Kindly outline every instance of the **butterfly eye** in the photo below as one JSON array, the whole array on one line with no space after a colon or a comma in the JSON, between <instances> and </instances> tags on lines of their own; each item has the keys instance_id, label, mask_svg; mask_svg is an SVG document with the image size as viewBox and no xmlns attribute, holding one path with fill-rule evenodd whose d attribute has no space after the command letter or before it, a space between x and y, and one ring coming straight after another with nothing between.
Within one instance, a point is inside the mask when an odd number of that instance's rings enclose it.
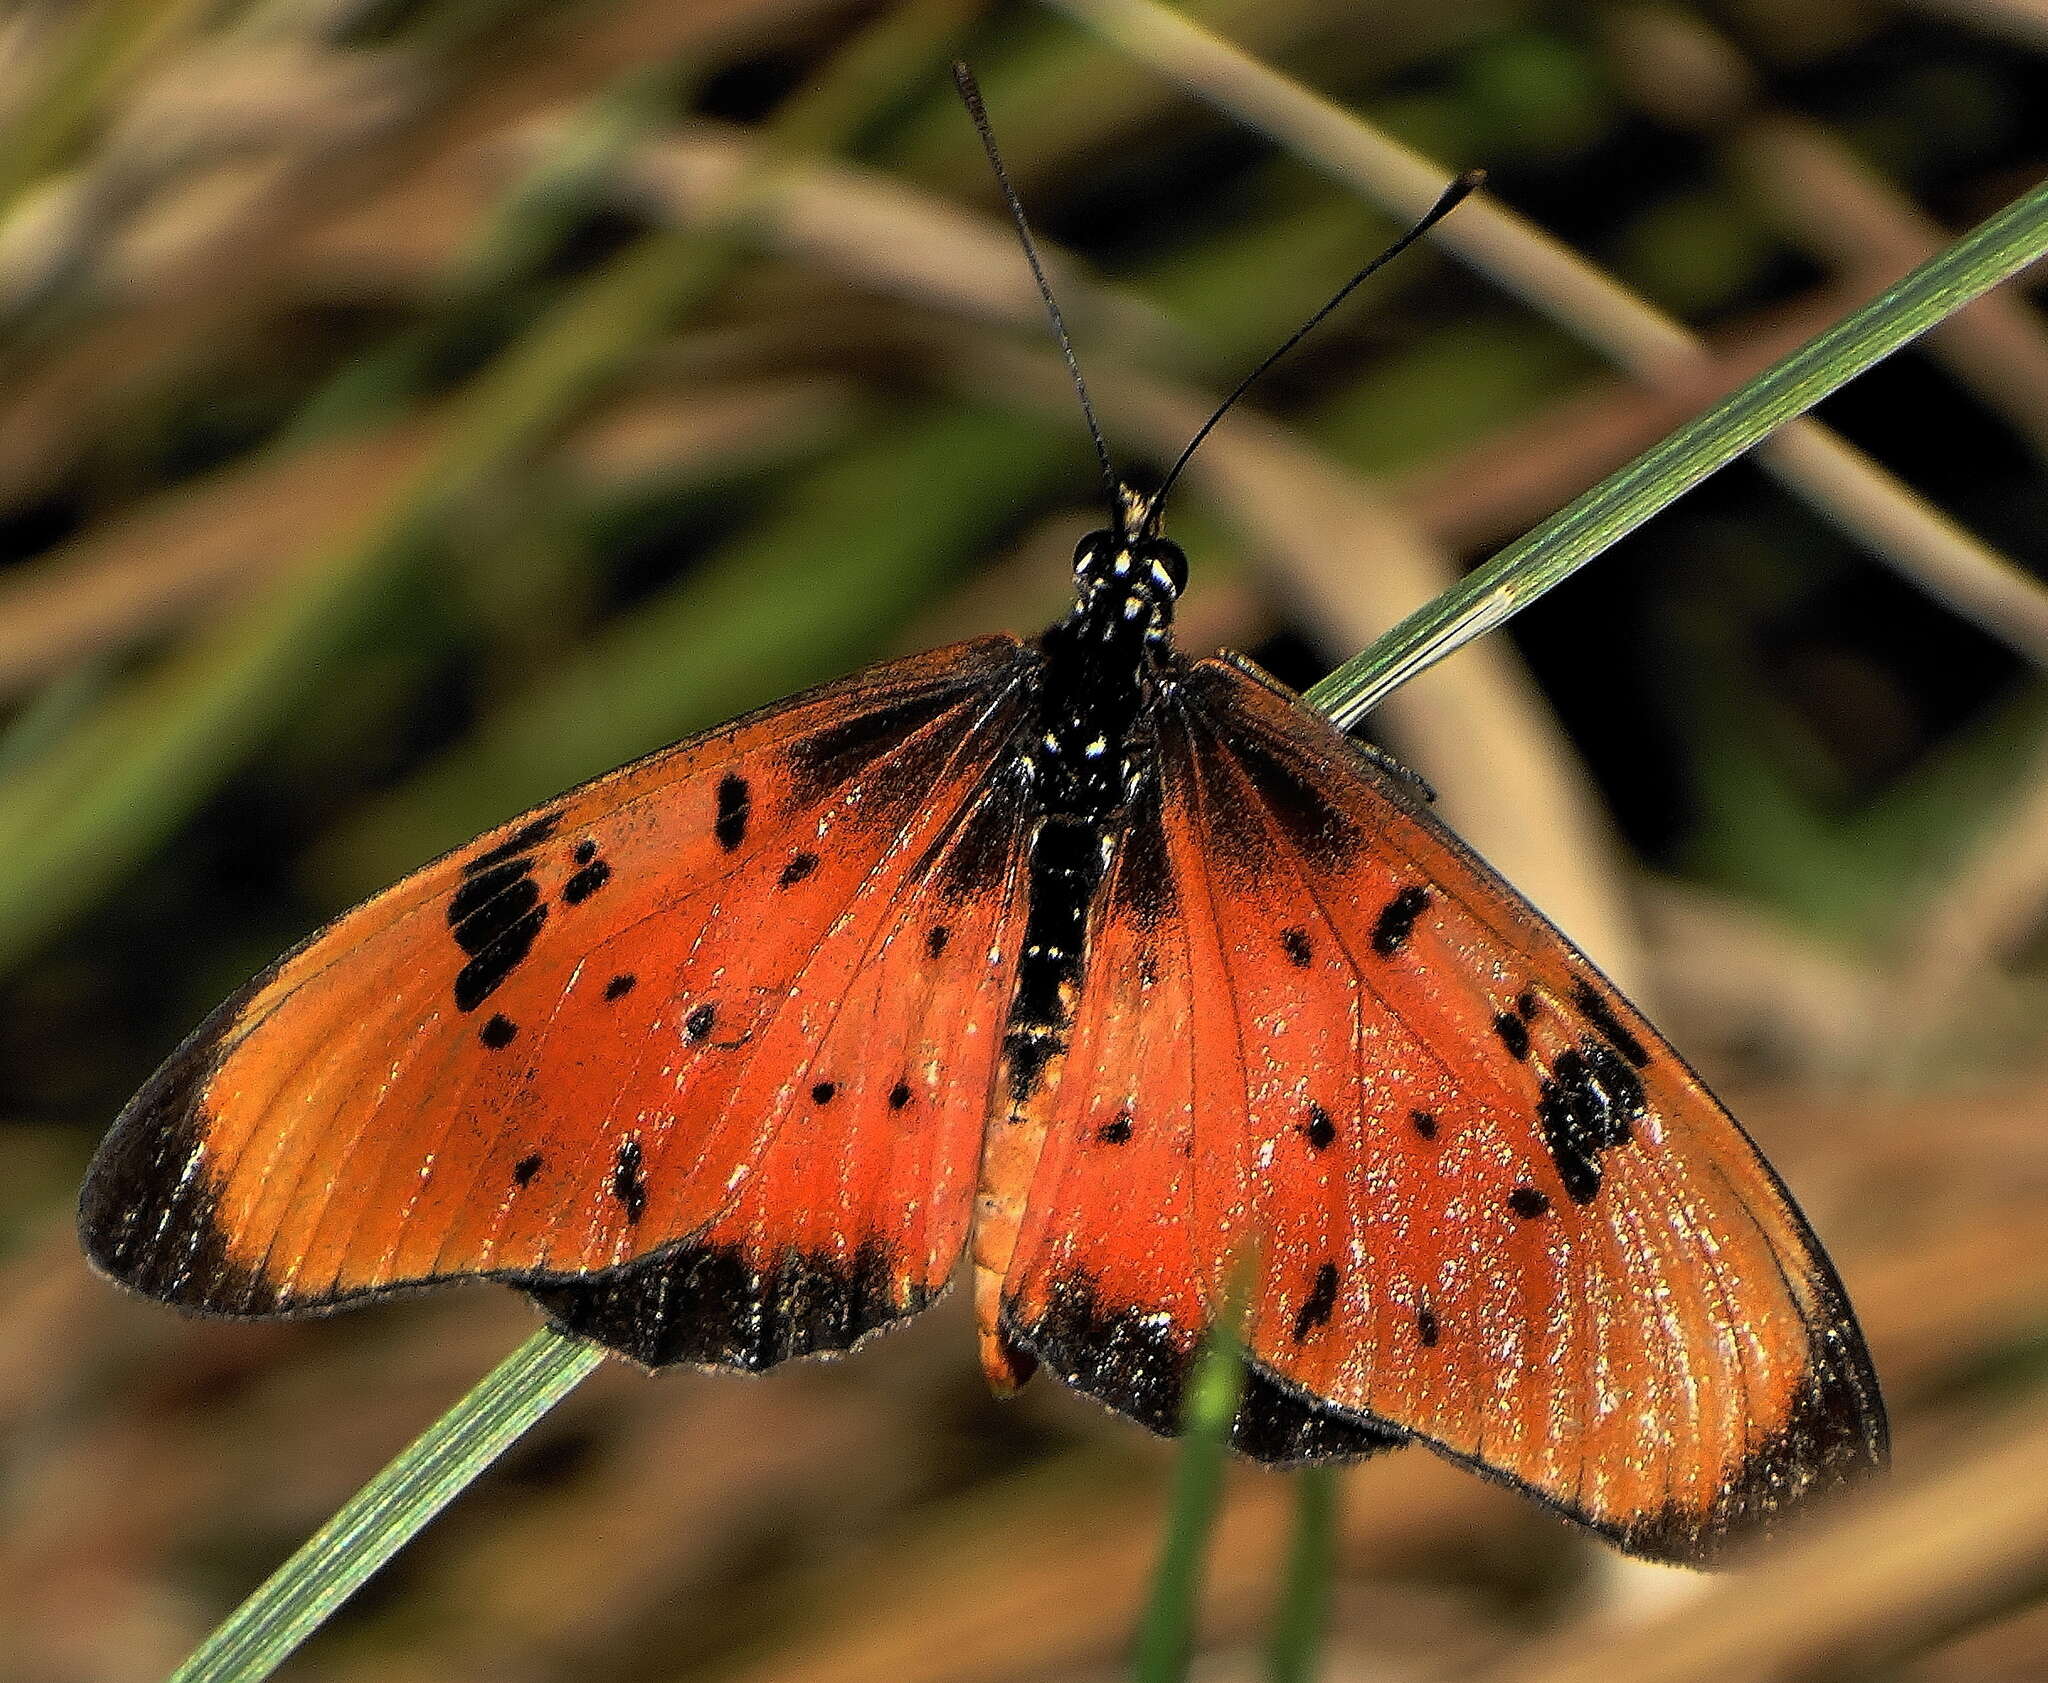
<instances>
[{"instance_id":1,"label":"butterfly eye","mask_svg":"<svg viewBox=\"0 0 2048 1683\"><path fill-rule=\"evenodd\" d=\"M1170 540L1156 539L1146 545L1143 554L1154 577L1164 583L1176 597L1185 590L1189 574L1188 562L1183 550Z\"/></svg>"},{"instance_id":2,"label":"butterfly eye","mask_svg":"<svg viewBox=\"0 0 2048 1683\"><path fill-rule=\"evenodd\" d=\"M1100 570L1102 562L1115 548L1113 536L1107 531L1098 530L1085 535L1077 545L1074 557L1074 567L1077 574L1085 574Z\"/></svg>"}]
</instances>

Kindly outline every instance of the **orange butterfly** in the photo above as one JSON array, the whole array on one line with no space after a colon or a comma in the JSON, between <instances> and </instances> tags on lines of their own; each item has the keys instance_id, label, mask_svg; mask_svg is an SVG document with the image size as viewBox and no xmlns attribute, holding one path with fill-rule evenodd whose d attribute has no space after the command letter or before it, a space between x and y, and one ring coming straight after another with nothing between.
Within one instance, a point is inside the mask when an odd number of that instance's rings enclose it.
<instances>
[{"instance_id":1,"label":"orange butterfly","mask_svg":"<svg viewBox=\"0 0 2048 1683\"><path fill-rule=\"evenodd\" d=\"M490 1277L524 1289L565 1329L643 1364L757 1369L846 1348L932 1302L969 1251L984 1368L1002 1392L1039 1366L1157 1432L1176 1429L1184 1377L1238 1258L1252 1268L1236 1447L1272 1464L1358 1457L1414 1440L1527 1489L1640 1556L1694 1563L1886 1454L1886 1423L1865 1347L1832 1269L1771 1169L1675 1052L1559 933L1436 821L1408 781L1242 658L1188 661L1169 633L1187 562L1159 530L1160 495L1119 491L1113 524L1080 542L1073 609L1033 643L996 636L880 666L765 709L588 783L428 866L329 925L221 1005L128 1106L95 1160L81 1206L85 1247L113 1277L183 1309L236 1316L305 1313L452 1277Z\"/></svg>"}]
</instances>

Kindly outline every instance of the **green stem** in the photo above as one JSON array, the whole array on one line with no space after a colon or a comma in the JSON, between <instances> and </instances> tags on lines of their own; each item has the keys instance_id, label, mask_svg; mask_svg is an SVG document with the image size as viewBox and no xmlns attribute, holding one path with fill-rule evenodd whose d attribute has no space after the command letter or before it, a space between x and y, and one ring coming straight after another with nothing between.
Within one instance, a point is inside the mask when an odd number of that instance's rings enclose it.
<instances>
[{"instance_id":1,"label":"green stem","mask_svg":"<svg viewBox=\"0 0 2048 1683\"><path fill-rule=\"evenodd\" d=\"M1191 1660L1202 1572L1220 1503L1231 1429L1243 1391L1245 1372L1236 1313L1219 1316L1202 1348L1184 1395L1183 1435L1177 1453L1171 1503L1164 1543L1139 1631L1132 1670L1134 1683L1182 1683Z\"/></svg>"},{"instance_id":2,"label":"green stem","mask_svg":"<svg viewBox=\"0 0 2048 1683\"><path fill-rule=\"evenodd\" d=\"M1326 1624L1335 1554L1339 1468L1329 1465L1302 1467L1295 1476L1295 1513L1280 1603L1276 1610L1268 1654L1267 1673L1270 1683L1313 1683Z\"/></svg>"},{"instance_id":3,"label":"green stem","mask_svg":"<svg viewBox=\"0 0 2048 1683\"><path fill-rule=\"evenodd\" d=\"M2048 253L2048 183L2031 191L1886 290L1882 295L1795 351L1566 507L1378 639L1369 649L1307 691L1308 698L1348 729L1395 688L1476 637L1500 625L1713 472L1976 297Z\"/></svg>"},{"instance_id":4,"label":"green stem","mask_svg":"<svg viewBox=\"0 0 2048 1683\"><path fill-rule=\"evenodd\" d=\"M349 1501L238 1608L175 1672L170 1683L224 1683L265 1677L410 1539L602 1361L602 1351L544 1329L523 1344Z\"/></svg>"}]
</instances>

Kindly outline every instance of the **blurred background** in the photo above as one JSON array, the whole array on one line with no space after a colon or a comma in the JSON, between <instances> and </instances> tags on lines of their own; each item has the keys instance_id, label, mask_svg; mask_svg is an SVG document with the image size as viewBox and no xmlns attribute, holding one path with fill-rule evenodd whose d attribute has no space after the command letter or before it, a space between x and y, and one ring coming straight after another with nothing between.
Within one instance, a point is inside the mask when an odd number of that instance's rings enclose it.
<instances>
[{"instance_id":1,"label":"blurred background","mask_svg":"<svg viewBox=\"0 0 2048 1683\"><path fill-rule=\"evenodd\" d=\"M1208 444L1173 516L1195 562L1184 640L1240 648L1306 685L1478 559L2037 180L2048 152L2048 7L2035 0L1730 0L1652 5L1485 0L1203 0L1186 8L1248 54L1186 41L1130 3L853 5L817 0L15 0L0 15L0 1444L0 1675L43 1683L155 1678L363 1480L533 1328L521 1299L479 1287L292 1326L188 1323L89 1277L69 1232L78 1175L118 1105L221 995L332 912L473 831L632 754L878 656L1055 616L1097 495L1085 438L944 62L973 60L1119 453L1156 469L1215 398L1460 169L1483 163L1495 194L1368 286ZM1328 1673L1332 1679L2037 1679L2048 1675L2048 527L2048 332L2023 287L1982 303L1678 505L1498 636L1409 685L1370 724L1442 789L1447 814L1644 1002L1752 1127L1824 1235L1862 1314L1893 1407L1898 1471L1720 1578L1628 1565L1523 1501L1412 1449L1346 1475ZM1156 1544L1171 1451L1045 1382L997 1406L976 1377L963 1303L952 1301L851 1360L754 1380L603 1370L312 1643L288 1674L309 1679L972 1683L1116 1676ZM1237 1469L1216 1543L1199 1676L1250 1678L1286 1540L1289 1482ZM1349 116L1293 124L1264 64Z\"/></svg>"}]
</instances>

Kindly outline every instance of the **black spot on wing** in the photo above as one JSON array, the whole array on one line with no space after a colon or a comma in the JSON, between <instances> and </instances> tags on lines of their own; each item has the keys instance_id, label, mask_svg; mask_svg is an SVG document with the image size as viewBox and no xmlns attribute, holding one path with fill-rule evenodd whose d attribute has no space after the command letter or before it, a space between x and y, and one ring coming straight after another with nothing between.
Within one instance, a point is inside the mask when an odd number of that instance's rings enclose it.
<instances>
[{"instance_id":1,"label":"black spot on wing","mask_svg":"<svg viewBox=\"0 0 2048 1683\"><path fill-rule=\"evenodd\" d=\"M1414 1324L1418 1340L1424 1348L1434 1347L1440 1340L1441 1330L1438 1318L1431 1308L1424 1306L1416 1311Z\"/></svg>"},{"instance_id":2,"label":"black spot on wing","mask_svg":"<svg viewBox=\"0 0 2048 1683\"><path fill-rule=\"evenodd\" d=\"M1612 1046L1630 1063L1639 1068L1646 1068L1651 1061L1651 1054L1638 1038L1621 1023L1606 999L1584 979L1574 983L1573 1000L1592 1029Z\"/></svg>"},{"instance_id":3,"label":"black spot on wing","mask_svg":"<svg viewBox=\"0 0 2048 1683\"><path fill-rule=\"evenodd\" d=\"M1518 1186L1508 1196L1507 1203L1516 1216L1524 1221L1536 1219L1549 1212L1551 1205L1549 1198L1540 1189L1530 1186Z\"/></svg>"},{"instance_id":4,"label":"black spot on wing","mask_svg":"<svg viewBox=\"0 0 2048 1683\"><path fill-rule=\"evenodd\" d=\"M1421 1109L1413 1109L1410 1114L1410 1122L1417 1135L1426 1140L1433 1140L1437 1138L1439 1130L1438 1118L1432 1112Z\"/></svg>"},{"instance_id":5,"label":"black spot on wing","mask_svg":"<svg viewBox=\"0 0 2048 1683\"><path fill-rule=\"evenodd\" d=\"M812 1101L820 1105L829 1104L837 1094L837 1084L830 1081L819 1081L812 1086L810 1093Z\"/></svg>"},{"instance_id":6,"label":"black spot on wing","mask_svg":"<svg viewBox=\"0 0 2048 1683\"><path fill-rule=\"evenodd\" d=\"M1430 903L1429 890L1412 885L1400 890L1383 906L1375 921L1369 942L1380 957L1392 957L1402 950L1411 937L1417 922Z\"/></svg>"},{"instance_id":7,"label":"black spot on wing","mask_svg":"<svg viewBox=\"0 0 2048 1683\"><path fill-rule=\"evenodd\" d=\"M950 940L950 930L942 925L936 925L929 929L926 940L926 950L929 957L936 958L943 954Z\"/></svg>"},{"instance_id":8,"label":"black spot on wing","mask_svg":"<svg viewBox=\"0 0 2048 1683\"><path fill-rule=\"evenodd\" d=\"M638 1140L629 1138L621 1143L617 1150L610 1186L611 1193L623 1208L629 1223L637 1223L645 1213L648 1199L643 1169L643 1150Z\"/></svg>"},{"instance_id":9,"label":"black spot on wing","mask_svg":"<svg viewBox=\"0 0 2048 1683\"><path fill-rule=\"evenodd\" d=\"M704 1041L712 1032L717 1022L717 1007L708 1003L693 1008L684 1019L683 1029L686 1040L694 1043Z\"/></svg>"},{"instance_id":10,"label":"black spot on wing","mask_svg":"<svg viewBox=\"0 0 2048 1683\"><path fill-rule=\"evenodd\" d=\"M729 772L722 776L717 788L714 836L723 850L730 852L737 850L744 842L752 810L751 788L747 779L735 773Z\"/></svg>"},{"instance_id":11,"label":"black spot on wing","mask_svg":"<svg viewBox=\"0 0 2048 1683\"><path fill-rule=\"evenodd\" d=\"M530 854L553 836L561 821L561 814L555 813L533 818L505 840L467 860L463 866L464 876L473 876L522 855Z\"/></svg>"},{"instance_id":12,"label":"black spot on wing","mask_svg":"<svg viewBox=\"0 0 2048 1683\"><path fill-rule=\"evenodd\" d=\"M531 1283L524 1287L563 1330L598 1343L648 1368L689 1363L758 1372L795 1357L849 1349L867 1334L922 1309L936 1294L900 1280L885 1248L867 1241L845 1256L787 1250L759 1254L735 1245L684 1245L588 1279Z\"/></svg>"},{"instance_id":13,"label":"black spot on wing","mask_svg":"<svg viewBox=\"0 0 2048 1683\"><path fill-rule=\"evenodd\" d=\"M451 935L470 960L458 972L454 986L455 1003L464 1013L475 1009L518 967L530 951L548 915L532 873L533 859L520 856L478 863L450 898L445 914Z\"/></svg>"},{"instance_id":14,"label":"black spot on wing","mask_svg":"<svg viewBox=\"0 0 2048 1683\"><path fill-rule=\"evenodd\" d=\"M544 1165L544 1158L536 1152L523 1157L514 1165L513 1176L515 1183L522 1188L530 1184L540 1172Z\"/></svg>"},{"instance_id":15,"label":"black spot on wing","mask_svg":"<svg viewBox=\"0 0 2048 1683\"><path fill-rule=\"evenodd\" d=\"M1104 1144L1119 1145L1129 1142L1133 1133L1133 1117L1127 1112L1123 1112L1097 1129L1096 1138Z\"/></svg>"},{"instance_id":16,"label":"black spot on wing","mask_svg":"<svg viewBox=\"0 0 2048 1683\"><path fill-rule=\"evenodd\" d=\"M1318 1268L1309 1292L1302 1302L1292 1327L1293 1342L1299 1344L1328 1324L1332 1317L1337 1300L1339 1273L1335 1263L1326 1261Z\"/></svg>"},{"instance_id":17,"label":"black spot on wing","mask_svg":"<svg viewBox=\"0 0 2048 1683\"><path fill-rule=\"evenodd\" d=\"M1281 932L1280 943L1291 963L1298 967L1306 967L1313 961L1314 949L1312 940L1304 930L1297 928L1289 928Z\"/></svg>"},{"instance_id":18,"label":"black spot on wing","mask_svg":"<svg viewBox=\"0 0 2048 1683\"><path fill-rule=\"evenodd\" d=\"M1163 1314L1107 1304L1090 1276L1078 1270L1054 1284L1048 1313L1028 1328L1005 1316L1004 1333L1074 1388L1160 1435L1175 1436L1180 1429L1182 1397L1197 1338ZM1232 1446L1253 1459L1276 1465L1355 1459L1407 1442L1407 1434L1380 1422L1347 1415L1286 1387L1256 1364L1250 1366L1231 1434Z\"/></svg>"},{"instance_id":19,"label":"black spot on wing","mask_svg":"<svg viewBox=\"0 0 2048 1683\"><path fill-rule=\"evenodd\" d=\"M501 1049L509 1045L518 1033L517 1025L502 1014L494 1014L483 1026L479 1033L479 1038L483 1045L494 1050Z\"/></svg>"},{"instance_id":20,"label":"black spot on wing","mask_svg":"<svg viewBox=\"0 0 2048 1683\"><path fill-rule=\"evenodd\" d=\"M1319 1103L1311 1102L1308 1108L1308 1114L1301 1126L1301 1130L1311 1148L1319 1154L1335 1140L1337 1131L1334 1123L1328 1113Z\"/></svg>"},{"instance_id":21,"label":"black spot on wing","mask_svg":"<svg viewBox=\"0 0 2048 1683\"><path fill-rule=\"evenodd\" d=\"M1587 1204L1598 1194L1603 1178L1600 1155L1630 1140L1633 1125L1645 1114L1645 1096L1641 1081L1633 1069L1603 1041L1590 1037L1559 1054L1541 1084L1537 1112L1542 1135L1568 1196L1577 1204Z\"/></svg>"},{"instance_id":22,"label":"black spot on wing","mask_svg":"<svg viewBox=\"0 0 2048 1683\"><path fill-rule=\"evenodd\" d=\"M1527 1058L1531 1049L1531 1039L1528 1027L1520 1015L1512 1011L1497 1014L1493 1023L1495 1033L1510 1055L1519 1061Z\"/></svg>"},{"instance_id":23,"label":"black spot on wing","mask_svg":"<svg viewBox=\"0 0 2048 1683\"><path fill-rule=\"evenodd\" d=\"M499 937L484 948L457 973L452 995L458 1009L465 1012L473 1011L497 989L529 954L545 919L545 909L537 905L507 927Z\"/></svg>"},{"instance_id":24,"label":"black spot on wing","mask_svg":"<svg viewBox=\"0 0 2048 1683\"><path fill-rule=\"evenodd\" d=\"M899 1081L890 1091L887 1098L890 1109L899 1110L906 1108L912 1102L913 1090L907 1082Z\"/></svg>"},{"instance_id":25,"label":"black spot on wing","mask_svg":"<svg viewBox=\"0 0 2048 1683\"><path fill-rule=\"evenodd\" d=\"M632 991L638 979L631 973L619 973L610 978L604 989L604 998L608 1001L617 1001Z\"/></svg>"},{"instance_id":26,"label":"black spot on wing","mask_svg":"<svg viewBox=\"0 0 2048 1683\"><path fill-rule=\"evenodd\" d=\"M566 905L576 906L590 898L609 881L612 873L610 865L601 859L594 859L572 874L563 887L561 898Z\"/></svg>"},{"instance_id":27,"label":"black spot on wing","mask_svg":"<svg viewBox=\"0 0 2048 1683\"><path fill-rule=\"evenodd\" d=\"M814 874L820 862L816 854L806 851L800 851L792 856L779 875L778 886L784 890L794 886Z\"/></svg>"},{"instance_id":28,"label":"black spot on wing","mask_svg":"<svg viewBox=\"0 0 2048 1683\"><path fill-rule=\"evenodd\" d=\"M1516 996L1514 1007L1516 1013L1524 1023L1532 1023L1540 1013L1542 1006L1539 996L1532 990L1525 989Z\"/></svg>"}]
</instances>

